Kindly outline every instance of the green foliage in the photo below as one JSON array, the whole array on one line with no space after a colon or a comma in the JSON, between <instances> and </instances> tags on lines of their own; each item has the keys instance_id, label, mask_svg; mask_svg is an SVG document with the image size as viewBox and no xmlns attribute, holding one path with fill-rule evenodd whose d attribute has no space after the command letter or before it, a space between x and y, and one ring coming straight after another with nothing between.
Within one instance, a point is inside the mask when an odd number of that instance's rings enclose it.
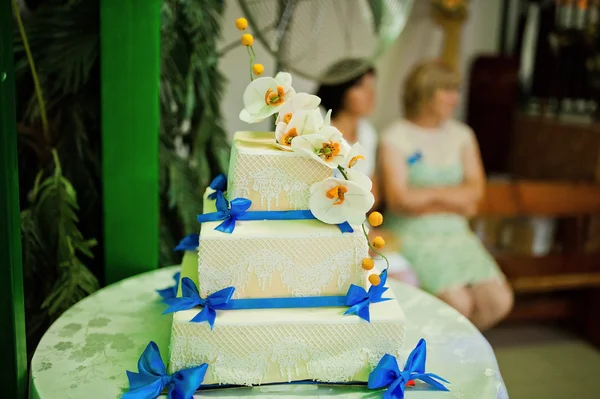
<instances>
[{"instance_id":1,"label":"green foliage","mask_svg":"<svg viewBox=\"0 0 600 399\"><path fill-rule=\"evenodd\" d=\"M50 290L48 295L42 304L42 308L47 310L51 320L59 316L64 310L99 288L97 279L78 258L79 252L89 258L93 257L91 250L96 244L96 240L85 240L77 225L79 221L76 213L78 207L75 189L67 179L62 176L61 168L57 167L52 175L35 187L32 196L33 217L39 227L41 241L47 244L48 248L56 250L56 265L58 265L58 280Z\"/></svg>"},{"instance_id":2,"label":"green foliage","mask_svg":"<svg viewBox=\"0 0 600 399\"><path fill-rule=\"evenodd\" d=\"M99 169L99 82L98 70L99 45L97 11L98 1L79 2L54 0L46 2L34 10L22 14L23 23L33 61L31 65L26 55L25 44L16 25L15 30L15 53L19 147L19 169L22 211L21 216L27 333L30 354L47 327L70 306L99 288L99 282L88 266L97 272L100 268L91 261L96 240L83 238L100 236ZM32 67L38 72L42 99L36 95L32 76ZM40 119L42 106L49 118L49 129L45 129ZM83 254L86 258L87 267L80 258Z\"/></svg>"},{"instance_id":3,"label":"green foliage","mask_svg":"<svg viewBox=\"0 0 600 399\"><path fill-rule=\"evenodd\" d=\"M47 0L23 14L23 21L40 81L50 126L48 138L41 129L39 103L35 96L30 68L18 30L15 28L15 55L18 100L19 166L22 211L21 222L26 299L28 346L32 351L48 325L75 302L96 290L103 275L102 256L102 219L100 157L100 105L99 0ZM202 194L212 178L228 168L229 148L221 120L220 103L225 82L217 68L217 42L224 5L222 0L162 0L161 77L160 186L161 208L160 231L160 259L162 265L172 265L181 260L172 249L183 236L198 230L196 215L202 212Z\"/></svg>"},{"instance_id":4,"label":"green foliage","mask_svg":"<svg viewBox=\"0 0 600 399\"><path fill-rule=\"evenodd\" d=\"M202 199L204 191L214 176L227 170L230 150L223 127L220 106L225 80L218 70L217 41L220 31L221 17L224 10L223 1L217 0L191 1L179 0L168 0L163 3L162 13L161 108L161 201L164 205L161 217L161 237L179 237L198 231L196 216L202 212ZM179 260L173 253L161 250L161 263L168 264Z\"/></svg>"}]
</instances>

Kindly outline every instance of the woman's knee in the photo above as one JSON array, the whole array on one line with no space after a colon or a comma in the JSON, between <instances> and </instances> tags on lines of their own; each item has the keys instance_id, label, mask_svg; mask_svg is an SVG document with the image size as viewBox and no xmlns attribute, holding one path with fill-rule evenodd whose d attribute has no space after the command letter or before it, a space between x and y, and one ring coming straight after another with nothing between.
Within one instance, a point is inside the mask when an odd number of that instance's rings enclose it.
<instances>
[{"instance_id":1,"label":"woman's knee","mask_svg":"<svg viewBox=\"0 0 600 399\"><path fill-rule=\"evenodd\" d=\"M511 288L506 282L497 281L493 282L483 283L474 288L474 301L475 309L487 318L497 322L507 317L513 308L514 296Z\"/></svg>"},{"instance_id":2,"label":"woman's knee","mask_svg":"<svg viewBox=\"0 0 600 399\"><path fill-rule=\"evenodd\" d=\"M438 295L439 298L446 303L454 308L464 316L471 319L474 309L474 303L472 295L467 288L463 287L459 288L455 288L445 291Z\"/></svg>"}]
</instances>

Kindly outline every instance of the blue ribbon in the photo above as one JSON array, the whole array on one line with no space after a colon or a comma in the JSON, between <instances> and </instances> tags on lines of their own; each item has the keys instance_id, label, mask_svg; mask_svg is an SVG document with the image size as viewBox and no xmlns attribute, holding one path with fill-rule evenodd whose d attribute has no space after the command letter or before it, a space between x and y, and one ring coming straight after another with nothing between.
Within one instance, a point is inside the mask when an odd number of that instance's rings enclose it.
<instances>
[{"instance_id":1,"label":"blue ribbon","mask_svg":"<svg viewBox=\"0 0 600 399\"><path fill-rule=\"evenodd\" d=\"M156 290L158 294L162 297L163 301L177 297L177 293L179 285L180 276L180 272L178 272L173 275L173 279L175 280L175 285L164 289L158 290Z\"/></svg>"},{"instance_id":2,"label":"blue ribbon","mask_svg":"<svg viewBox=\"0 0 600 399\"><path fill-rule=\"evenodd\" d=\"M413 165L422 159L423 155L421 151L419 150L418 150L413 153L413 154L408 157L407 156L407 161L408 165Z\"/></svg>"},{"instance_id":3,"label":"blue ribbon","mask_svg":"<svg viewBox=\"0 0 600 399\"><path fill-rule=\"evenodd\" d=\"M263 309L276 309L299 308L333 307L340 307L345 306L346 298L345 296L321 296L317 297L293 297L271 298L258 298L232 299L228 302L225 309L230 310Z\"/></svg>"},{"instance_id":4,"label":"blue ribbon","mask_svg":"<svg viewBox=\"0 0 600 399\"><path fill-rule=\"evenodd\" d=\"M234 231L237 220L249 221L264 220L307 220L316 219L310 210L269 211L248 211L252 204L249 199L241 198L237 198L231 201L231 203L227 200L222 192L216 192L216 205L217 211L215 212L198 215L197 219L201 223L205 222L224 221L214 229L222 232L230 234ZM354 231L348 222L337 225L343 233Z\"/></svg>"},{"instance_id":5,"label":"blue ribbon","mask_svg":"<svg viewBox=\"0 0 600 399\"><path fill-rule=\"evenodd\" d=\"M410 354L407 360L403 371L400 371L395 357L388 354L384 355L376 367L369 376L368 381L368 389L377 389L387 387L387 390L383 396L384 399L403 399L404 395L405 387L409 381L420 380L430 385L438 390L445 391L449 391L440 381L447 383L449 382L435 374L429 373L425 373L426 353L426 341L422 338Z\"/></svg>"},{"instance_id":6,"label":"blue ribbon","mask_svg":"<svg viewBox=\"0 0 600 399\"><path fill-rule=\"evenodd\" d=\"M182 297L169 299L164 301L170 306L162 313L164 314L191 309L197 306L201 306L202 310L193 318L189 321L199 323L207 321L212 329L216 318L216 310L226 309L229 302L234 292L234 287L225 288L214 293L205 298L200 297L198 289L191 279L184 277L182 280Z\"/></svg>"},{"instance_id":7,"label":"blue ribbon","mask_svg":"<svg viewBox=\"0 0 600 399\"><path fill-rule=\"evenodd\" d=\"M227 179L225 175L224 174L220 174L214 178L211 182L209 186L212 189L216 191L210 194L209 194L207 198L213 200L217 199L217 193L226 191L227 187Z\"/></svg>"},{"instance_id":8,"label":"blue ribbon","mask_svg":"<svg viewBox=\"0 0 600 399\"><path fill-rule=\"evenodd\" d=\"M346 297L346 305L351 307L343 315L355 314L370 323L370 316L369 307L371 303L376 303L389 300L392 298L382 298L382 295L389 289L385 286L387 278L387 270L384 270L380 275L380 282L377 286L373 285L369 288L368 292L362 287L352 284L348 290Z\"/></svg>"},{"instance_id":9,"label":"blue ribbon","mask_svg":"<svg viewBox=\"0 0 600 399\"><path fill-rule=\"evenodd\" d=\"M156 343L151 341L146 348L138 361L138 373L127 371L127 375L129 382L129 390L122 397L122 399L155 399L162 393L164 389L168 389L168 399L191 399L203 381L208 365L205 363L199 366L177 371L171 375L167 374L165 365L161 357Z\"/></svg>"},{"instance_id":10,"label":"blue ribbon","mask_svg":"<svg viewBox=\"0 0 600 399\"><path fill-rule=\"evenodd\" d=\"M285 297L275 298L255 298L233 299L234 287L228 287L211 294L205 299L200 297L199 290L191 279L185 277L181 280L182 288L182 296L178 298L172 297L163 301L170 306L162 313L166 314L184 310L188 310L198 306L203 308L190 322L202 322L207 321L212 329L216 318L216 310L278 309L303 308L332 307L352 306L344 314L356 314L360 317L370 322L369 307L371 303L384 302L391 298L382 298L383 293L389 289L385 285L387 278L387 271L380 273L381 281L378 286L371 286L368 292L361 287L351 285L346 296Z\"/></svg>"},{"instance_id":11,"label":"blue ribbon","mask_svg":"<svg viewBox=\"0 0 600 399\"><path fill-rule=\"evenodd\" d=\"M194 233L191 234L183 238L179 243L174 249L174 251L196 251L199 245L199 235Z\"/></svg>"}]
</instances>

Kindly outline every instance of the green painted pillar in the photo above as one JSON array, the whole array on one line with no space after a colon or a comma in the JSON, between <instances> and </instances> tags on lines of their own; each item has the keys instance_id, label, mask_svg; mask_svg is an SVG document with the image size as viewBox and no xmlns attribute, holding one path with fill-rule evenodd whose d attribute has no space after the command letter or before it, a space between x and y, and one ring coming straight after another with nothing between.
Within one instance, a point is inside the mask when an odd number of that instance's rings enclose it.
<instances>
[{"instance_id":1,"label":"green painted pillar","mask_svg":"<svg viewBox=\"0 0 600 399\"><path fill-rule=\"evenodd\" d=\"M159 182L158 171L160 51L160 0L100 0L101 34L102 138L102 168L104 215L104 235L106 278L107 283L158 268L159 216Z\"/></svg>"},{"instance_id":2,"label":"green painted pillar","mask_svg":"<svg viewBox=\"0 0 600 399\"><path fill-rule=\"evenodd\" d=\"M0 375L0 386L2 390L2 397L20 399L25 399L27 383L27 360L23 282L22 269L17 150L13 49L13 27L11 1L0 1L0 321L0 346L3 359L3 366Z\"/></svg>"}]
</instances>

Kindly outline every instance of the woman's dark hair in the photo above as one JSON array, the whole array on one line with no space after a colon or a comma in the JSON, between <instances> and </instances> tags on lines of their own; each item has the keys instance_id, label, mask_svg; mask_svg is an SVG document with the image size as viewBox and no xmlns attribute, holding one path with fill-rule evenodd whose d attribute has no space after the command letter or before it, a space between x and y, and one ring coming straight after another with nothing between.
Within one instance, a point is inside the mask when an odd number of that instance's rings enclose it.
<instances>
[{"instance_id":1,"label":"woman's dark hair","mask_svg":"<svg viewBox=\"0 0 600 399\"><path fill-rule=\"evenodd\" d=\"M335 117L338 112L343 110L346 92L360 82L364 76L375 73L374 67L369 63L363 60L357 59L346 59L336 63L329 68L325 75L325 81L329 81L334 80L336 76L347 74L348 71L355 71L350 79L334 83L325 83L320 85L317 91L316 95L321 98L321 105L327 110L332 109L332 117Z\"/></svg>"}]
</instances>

